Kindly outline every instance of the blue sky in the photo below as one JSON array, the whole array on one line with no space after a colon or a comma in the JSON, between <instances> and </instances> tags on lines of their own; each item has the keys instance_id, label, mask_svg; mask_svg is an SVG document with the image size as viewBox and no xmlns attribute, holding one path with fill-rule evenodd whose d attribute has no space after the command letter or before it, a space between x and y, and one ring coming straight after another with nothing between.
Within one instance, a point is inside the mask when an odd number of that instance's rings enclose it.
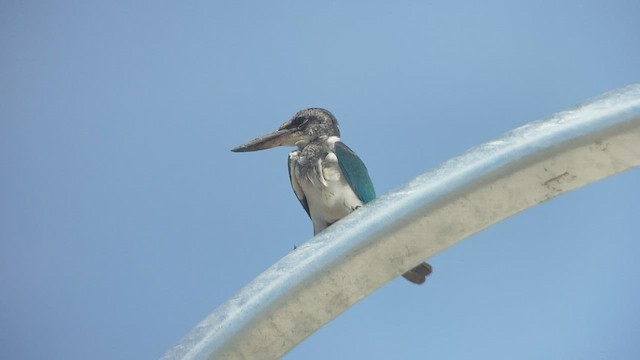
<instances>
[{"instance_id":1,"label":"blue sky","mask_svg":"<svg viewBox=\"0 0 640 360\"><path fill-rule=\"evenodd\" d=\"M0 359L158 359L207 314L294 247L311 238L312 226L287 183L286 148L247 154L231 153L229 149L274 129L303 107L320 106L331 110L340 122L343 140L363 158L380 195L474 146L516 127L573 106L602 93L640 80L638 1L576 1L521 2L287 2L17 1L0 3L0 303ZM418 358L441 359L625 359L640 358L640 270L637 265L640 172L634 170L566 195L509 219L430 259L435 271L425 286L415 287L400 278L371 295L289 353L286 359Z\"/></svg>"}]
</instances>

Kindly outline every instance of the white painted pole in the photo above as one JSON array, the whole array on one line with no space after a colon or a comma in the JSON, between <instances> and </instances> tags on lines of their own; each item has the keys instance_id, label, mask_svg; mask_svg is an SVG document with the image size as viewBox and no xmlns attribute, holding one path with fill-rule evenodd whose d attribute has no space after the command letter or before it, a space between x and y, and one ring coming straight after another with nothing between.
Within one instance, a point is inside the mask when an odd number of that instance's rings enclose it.
<instances>
[{"instance_id":1,"label":"white painted pole","mask_svg":"<svg viewBox=\"0 0 640 360\"><path fill-rule=\"evenodd\" d=\"M405 186L379 198L330 227L282 259L256 278L237 294L209 315L165 355L162 359L277 359L331 320L380 287L419 263L458 242L504 219L559 195L640 165L640 83L604 95L579 107L556 114L546 120L534 122L517 129L494 141L481 145L429 172L418 177Z\"/></svg>"}]
</instances>

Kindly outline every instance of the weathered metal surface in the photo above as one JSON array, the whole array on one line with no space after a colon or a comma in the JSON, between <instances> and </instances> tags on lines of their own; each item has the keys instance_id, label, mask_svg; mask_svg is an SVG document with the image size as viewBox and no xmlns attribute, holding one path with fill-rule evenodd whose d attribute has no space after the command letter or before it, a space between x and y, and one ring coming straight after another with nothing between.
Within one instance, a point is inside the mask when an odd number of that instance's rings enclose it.
<instances>
[{"instance_id":1,"label":"weathered metal surface","mask_svg":"<svg viewBox=\"0 0 640 360\"><path fill-rule=\"evenodd\" d=\"M434 171L421 175L403 187L381 197L330 227L282 259L256 278L236 295L209 315L165 355L163 359L274 359L279 358L322 326L380 287L424 260L479 231L519 212L582 186L640 165L640 85L633 85L604 95L580 107L559 113L546 120L531 123L449 161Z\"/></svg>"}]
</instances>

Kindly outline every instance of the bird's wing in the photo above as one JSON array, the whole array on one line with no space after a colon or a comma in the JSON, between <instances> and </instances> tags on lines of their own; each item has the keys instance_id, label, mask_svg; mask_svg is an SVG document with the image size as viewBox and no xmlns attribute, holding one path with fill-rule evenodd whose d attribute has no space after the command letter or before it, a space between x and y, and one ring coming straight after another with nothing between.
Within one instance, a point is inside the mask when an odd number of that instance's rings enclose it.
<instances>
[{"instance_id":1,"label":"bird's wing","mask_svg":"<svg viewBox=\"0 0 640 360\"><path fill-rule=\"evenodd\" d=\"M335 144L334 151L338 160L339 166L347 181L356 195L364 204L376 198L375 190L365 165L362 161L348 146L338 140Z\"/></svg>"},{"instance_id":2,"label":"bird's wing","mask_svg":"<svg viewBox=\"0 0 640 360\"><path fill-rule=\"evenodd\" d=\"M291 185L296 196L299 201L311 219L308 203L305 195L294 174L293 173L294 169L294 165L297 156L297 152L293 152L289 154L288 163L288 167Z\"/></svg>"}]
</instances>

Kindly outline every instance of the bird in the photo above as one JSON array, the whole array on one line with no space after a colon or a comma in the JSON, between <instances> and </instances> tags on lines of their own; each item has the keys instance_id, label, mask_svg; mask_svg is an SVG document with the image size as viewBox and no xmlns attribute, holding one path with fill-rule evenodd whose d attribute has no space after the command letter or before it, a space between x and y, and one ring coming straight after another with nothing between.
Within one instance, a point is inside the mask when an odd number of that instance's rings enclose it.
<instances>
[{"instance_id":1,"label":"bird","mask_svg":"<svg viewBox=\"0 0 640 360\"><path fill-rule=\"evenodd\" d=\"M232 149L233 152L251 152L281 146L297 147L288 156L288 169L291 184L296 197L312 221L314 235L376 198L376 193L365 164L348 146L341 141L338 121L332 113L322 108L308 108L298 112L275 131ZM432 266L425 262L403 274L404 278L415 284L422 284L432 271Z\"/></svg>"}]
</instances>

